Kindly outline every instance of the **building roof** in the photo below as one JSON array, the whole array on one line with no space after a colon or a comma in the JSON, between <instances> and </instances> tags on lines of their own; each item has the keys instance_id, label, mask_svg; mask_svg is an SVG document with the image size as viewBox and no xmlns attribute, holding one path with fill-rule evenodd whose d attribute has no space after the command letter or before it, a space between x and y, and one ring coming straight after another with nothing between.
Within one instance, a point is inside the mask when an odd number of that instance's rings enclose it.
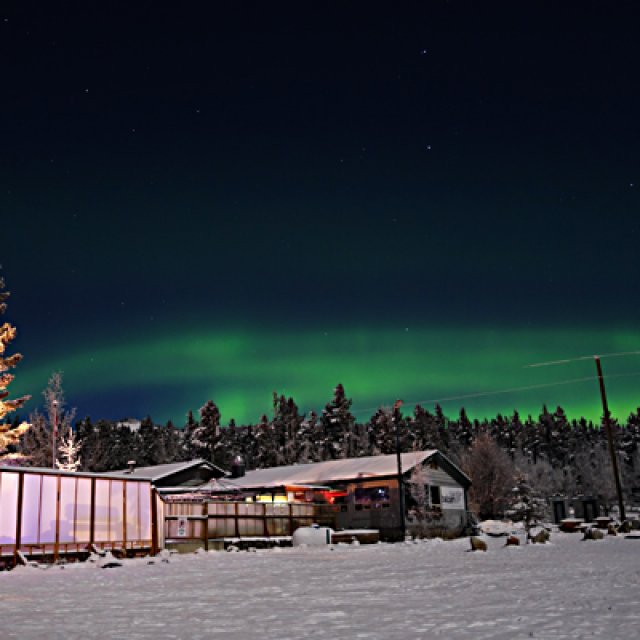
<instances>
[{"instance_id":1,"label":"building roof","mask_svg":"<svg viewBox=\"0 0 640 640\"><path fill-rule=\"evenodd\" d=\"M143 481L150 481L149 477L129 474L125 474L122 472L99 472L77 471L70 471L59 469L5 465L0 465L0 472L9 472L34 473L45 475L76 477L107 478L112 477L117 473L121 474L123 479Z\"/></svg>"},{"instance_id":2,"label":"building roof","mask_svg":"<svg viewBox=\"0 0 640 640\"><path fill-rule=\"evenodd\" d=\"M336 460L255 470L247 472L245 476L228 480L239 489L257 487L277 487L291 485L323 485L327 483L334 482L393 476L397 474L397 454L386 455ZM454 470L455 475L465 484L469 482L469 478L437 450L428 450L401 454L402 469L405 473L426 460L436 455L447 462L448 470Z\"/></svg>"},{"instance_id":3,"label":"building roof","mask_svg":"<svg viewBox=\"0 0 640 640\"><path fill-rule=\"evenodd\" d=\"M218 473L223 476L226 472L212 463L203 459L196 459L194 460L146 467L134 467L133 470L126 469L109 472L104 475L133 478L144 478L156 482L172 475L191 469L204 466Z\"/></svg>"}]
</instances>

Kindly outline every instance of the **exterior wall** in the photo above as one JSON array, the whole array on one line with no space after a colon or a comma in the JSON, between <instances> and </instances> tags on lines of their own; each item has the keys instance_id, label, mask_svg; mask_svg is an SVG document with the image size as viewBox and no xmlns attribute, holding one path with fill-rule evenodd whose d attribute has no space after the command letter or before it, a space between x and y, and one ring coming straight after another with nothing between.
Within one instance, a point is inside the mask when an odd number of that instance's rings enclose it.
<instances>
[{"instance_id":1,"label":"exterior wall","mask_svg":"<svg viewBox=\"0 0 640 640\"><path fill-rule=\"evenodd\" d=\"M399 534L401 525L398 504L399 496L397 478L387 478L347 483L347 502L339 506L340 510L336 514L336 525L342 529L377 529L381 531L381 537L388 538ZM358 492L373 490L383 487L388 488L388 500L372 501L368 504L366 500L358 500Z\"/></svg>"},{"instance_id":2,"label":"exterior wall","mask_svg":"<svg viewBox=\"0 0 640 640\"><path fill-rule=\"evenodd\" d=\"M467 526L467 498L465 489L448 473L432 461L427 461L419 471L420 479L425 485L425 490L427 497L426 509L422 512L420 508L414 509L408 513L407 530L413 535L421 537L430 537L440 535L460 535ZM433 502L432 488L437 488L434 493L438 494L439 502ZM409 472L406 484L410 485L412 478Z\"/></svg>"},{"instance_id":3,"label":"exterior wall","mask_svg":"<svg viewBox=\"0 0 640 640\"><path fill-rule=\"evenodd\" d=\"M0 469L0 556L15 558L18 551L28 555L56 559L60 554L85 552L91 544L102 547L135 550L152 548L152 488L148 481L114 479L80 474L18 469L12 470Z\"/></svg>"},{"instance_id":4,"label":"exterior wall","mask_svg":"<svg viewBox=\"0 0 640 640\"><path fill-rule=\"evenodd\" d=\"M396 477L387 477L346 483L347 495L345 503L334 506L337 526L342 529L379 529L382 540L398 540L401 535L398 482ZM466 491L454 478L441 468L432 468L428 462L421 469L421 479L426 487L425 491L430 493L430 487L437 487L441 497L440 506L428 505L427 512L414 519L408 512L405 522L408 533L423 536L448 535L460 535L467 526ZM388 500L373 501L369 504L358 499L364 490L375 490L376 486L388 488ZM405 485L405 492L409 492L412 471L404 475ZM447 493L446 489L452 490Z\"/></svg>"}]
</instances>

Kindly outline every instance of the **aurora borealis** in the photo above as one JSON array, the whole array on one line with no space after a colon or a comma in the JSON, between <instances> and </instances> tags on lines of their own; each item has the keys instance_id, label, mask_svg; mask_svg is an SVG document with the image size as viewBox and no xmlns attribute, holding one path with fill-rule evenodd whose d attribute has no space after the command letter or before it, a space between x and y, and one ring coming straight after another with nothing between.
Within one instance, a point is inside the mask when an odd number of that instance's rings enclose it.
<instances>
[{"instance_id":1,"label":"aurora borealis","mask_svg":"<svg viewBox=\"0 0 640 640\"><path fill-rule=\"evenodd\" d=\"M33 410L52 371L63 370L68 403L92 418L152 417L182 425L186 412L214 399L226 421L255 422L270 409L272 391L292 395L303 411L323 408L338 381L344 384L359 421L398 398L430 407L438 400L451 417L464 405L471 416L539 413L543 404L565 407L570 417L599 418L600 408L593 364L587 361L537 369L524 368L534 362L640 350L637 251L640 174L640 95L636 81L640 44L633 29L640 15L633 3L490 8L454 1L407 7L236 3L231 6L182 8L162 3L97 10L77 2L32 12L15 2L0 14L0 47L6 66L0 157L1 262L11 297L7 317L20 331L14 346L26 357L17 370L11 394L31 393ZM640 355L603 359L612 414L621 419L640 405Z\"/></svg>"},{"instance_id":2,"label":"aurora borealis","mask_svg":"<svg viewBox=\"0 0 640 640\"><path fill-rule=\"evenodd\" d=\"M343 382L355 401L354 411L359 419L366 420L380 404L389 406L398 398L404 398L410 411L417 401L428 407L438 401L449 415L455 416L462 405L471 416L511 413L516 408L523 414L537 414L544 402L555 408L559 403L572 415L599 416L600 402L592 362L576 362L561 368L525 369L522 365L554 357L558 354L578 355L604 346L611 354L634 347L635 334L626 331L604 337L600 331L506 331L443 329L397 330L346 329L290 333L279 331L256 332L191 330L177 339L173 331L111 344L86 346L74 353L53 353L21 377L21 389L37 385L49 372L52 357L65 373L66 385L98 409L98 415L108 415L114 398L135 407L154 406L154 415L181 416L183 407L199 408L200 397L215 397L227 421L233 417L238 423L256 422L262 413L270 413L271 391L292 395L303 408L319 410L330 397L337 380ZM614 414L623 416L636 399L638 363L605 359L610 379L610 404ZM95 380L108 381L96 389Z\"/></svg>"}]
</instances>

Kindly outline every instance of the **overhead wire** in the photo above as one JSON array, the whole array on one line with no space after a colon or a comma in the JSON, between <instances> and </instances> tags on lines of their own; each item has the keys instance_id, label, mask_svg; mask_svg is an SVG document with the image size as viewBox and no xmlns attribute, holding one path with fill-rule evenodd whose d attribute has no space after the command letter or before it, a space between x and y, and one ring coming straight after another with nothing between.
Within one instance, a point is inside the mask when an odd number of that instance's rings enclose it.
<instances>
[{"instance_id":1,"label":"overhead wire","mask_svg":"<svg viewBox=\"0 0 640 640\"><path fill-rule=\"evenodd\" d=\"M456 400L472 399L512 393L544 388L574 384L591 381L598 381L598 376L588 376L586 377L570 379L547 383L508 388L497 390L478 392L460 395L414 401L407 401L403 404L414 405L419 405L449 402ZM634 377L640 376L640 371L636 372L607 375L607 379ZM366 413L374 412L384 407L378 406L351 412L355 415Z\"/></svg>"},{"instance_id":2,"label":"overhead wire","mask_svg":"<svg viewBox=\"0 0 640 640\"><path fill-rule=\"evenodd\" d=\"M592 360L596 357L601 359L606 358L621 357L633 355L640 355L640 351L628 351L626 352L619 352L600 355L596 354L588 356L584 356L568 359L563 359L525 365L522 368L535 368L569 363L588 360Z\"/></svg>"}]
</instances>

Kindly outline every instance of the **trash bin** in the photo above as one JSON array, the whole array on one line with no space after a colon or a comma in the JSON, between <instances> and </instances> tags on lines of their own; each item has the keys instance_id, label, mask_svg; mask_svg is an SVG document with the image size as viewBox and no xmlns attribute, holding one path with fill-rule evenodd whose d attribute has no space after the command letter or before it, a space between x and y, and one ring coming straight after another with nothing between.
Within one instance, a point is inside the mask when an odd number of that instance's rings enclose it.
<instances>
[{"instance_id":1,"label":"trash bin","mask_svg":"<svg viewBox=\"0 0 640 640\"><path fill-rule=\"evenodd\" d=\"M572 500L576 518L581 518L586 522L592 522L595 518L599 516L599 505L597 499L592 496L577 496Z\"/></svg>"},{"instance_id":2,"label":"trash bin","mask_svg":"<svg viewBox=\"0 0 640 640\"><path fill-rule=\"evenodd\" d=\"M561 521L569 517L569 512L568 499L566 496L556 495L550 498L551 505L552 509L553 521L554 524L560 524Z\"/></svg>"}]
</instances>

